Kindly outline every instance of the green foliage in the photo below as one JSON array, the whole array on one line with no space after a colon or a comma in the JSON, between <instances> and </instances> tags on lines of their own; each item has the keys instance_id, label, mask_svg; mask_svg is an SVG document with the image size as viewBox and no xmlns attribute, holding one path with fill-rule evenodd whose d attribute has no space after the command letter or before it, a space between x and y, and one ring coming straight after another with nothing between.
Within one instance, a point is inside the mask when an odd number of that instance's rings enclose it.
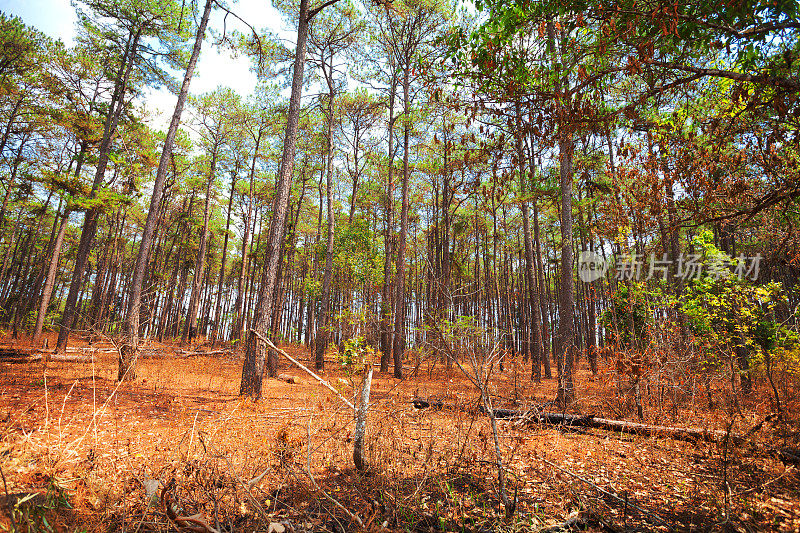
<instances>
[{"instance_id":1,"label":"green foliage","mask_svg":"<svg viewBox=\"0 0 800 533\"><path fill-rule=\"evenodd\" d=\"M696 343L703 351L706 363L713 366L719 366L732 357L737 346L744 346L753 355L752 360L756 362L763 361L765 356L775 351L780 346L782 355L791 356L793 347L797 342L796 335L775 322L775 309L778 304L787 302L787 297L781 283L773 282L763 285L755 285L752 280L735 275L727 267L735 261L713 244L713 233L705 231L693 238L693 244L702 250L703 274L692 281L680 303L681 309L688 319L691 330L694 334Z\"/></svg>"},{"instance_id":2,"label":"green foliage","mask_svg":"<svg viewBox=\"0 0 800 533\"><path fill-rule=\"evenodd\" d=\"M80 210L87 211L94 208L109 212L116 208L121 204L130 204L132 201L130 197L110 189L98 189L93 197L82 196L70 198L70 205L73 210L80 211Z\"/></svg>"},{"instance_id":3,"label":"green foliage","mask_svg":"<svg viewBox=\"0 0 800 533\"><path fill-rule=\"evenodd\" d=\"M316 299L321 295L322 289L322 281L319 277L314 275L313 271L309 271L303 280L302 285L302 289L309 299Z\"/></svg>"},{"instance_id":4,"label":"green foliage","mask_svg":"<svg viewBox=\"0 0 800 533\"><path fill-rule=\"evenodd\" d=\"M343 341L343 348L339 354L339 361L342 367L346 369L349 373L358 372L366 364L372 364L377 357L376 352L371 346L366 343L366 339L362 336L358 336Z\"/></svg>"},{"instance_id":5,"label":"green foliage","mask_svg":"<svg viewBox=\"0 0 800 533\"><path fill-rule=\"evenodd\" d=\"M0 75L5 75L11 73L20 74L35 66L37 51L46 39L42 34L35 30L26 26L19 17L9 16L4 13L0 12Z\"/></svg>"},{"instance_id":6,"label":"green foliage","mask_svg":"<svg viewBox=\"0 0 800 533\"><path fill-rule=\"evenodd\" d=\"M180 70L184 70L189 54L188 43L195 31L191 22L193 14L188 4L174 0L82 0L76 5L80 31L79 41L97 50L117 50L111 54L120 58L129 36L140 33L142 41L147 40L147 44L140 47L137 60L139 75L145 83L156 86L165 82L174 89L176 84L164 67ZM113 62L107 67L112 68L116 66Z\"/></svg>"},{"instance_id":7,"label":"green foliage","mask_svg":"<svg viewBox=\"0 0 800 533\"><path fill-rule=\"evenodd\" d=\"M57 530L48 521L48 516L52 517L66 509L72 509L72 506L57 479L51 477L48 482L46 493L42 495L36 491L16 500L11 509L14 514L15 522L20 526L24 526L28 532L46 532L51 533Z\"/></svg>"},{"instance_id":8,"label":"green foliage","mask_svg":"<svg viewBox=\"0 0 800 533\"><path fill-rule=\"evenodd\" d=\"M335 253L334 262L337 266L350 274L354 280L360 283L366 283L373 282L382 276L382 262L377 242L367 222L362 219L355 219L353 224L336 224L334 234L334 249ZM324 253L324 243L321 242L319 252L322 257Z\"/></svg>"},{"instance_id":9,"label":"green foliage","mask_svg":"<svg viewBox=\"0 0 800 533\"><path fill-rule=\"evenodd\" d=\"M621 282L611 299L611 307L601 315L600 321L603 326L617 335L618 341L632 347L641 345L654 321L654 312L656 308L665 306L669 304L669 297L665 294L660 286L649 287L647 283L632 281L629 285Z\"/></svg>"},{"instance_id":10,"label":"green foliage","mask_svg":"<svg viewBox=\"0 0 800 533\"><path fill-rule=\"evenodd\" d=\"M455 341L466 341L474 349L480 348L481 343L481 339L485 336L486 332L485 328L479 325L475 316L469 315L458 315L452 320L443 319L438 322L438 327L441 333L451 344L455 344Z\"/></svg>"}]
</instances>

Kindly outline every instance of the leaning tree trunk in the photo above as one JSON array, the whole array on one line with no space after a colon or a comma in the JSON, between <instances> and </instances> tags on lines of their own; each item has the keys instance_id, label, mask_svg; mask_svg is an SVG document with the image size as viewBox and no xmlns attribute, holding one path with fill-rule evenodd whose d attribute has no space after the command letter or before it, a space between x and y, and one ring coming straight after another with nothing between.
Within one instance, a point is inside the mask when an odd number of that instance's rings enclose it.
<instances>
[{"instance_id":1,"label":"leaning tree trunk","mask_svg":"<svg viewBox=\"0 0 800 533\"><path fill-rule=\"evenodd\" d=\"M42 332L47 309L54 288L58 265L69 216L72 211L67 203L61 223L52 248L50 260L45 280L32 341L32 345L37 345L40 339ZM88 141L84 140L81 145L75 161L77 161L74 176L79 177L88 147ZM0 227L2 224L2 217L0 217Z\"/></svg>"},{"instance_id":2,"label":"leaning tree trunk","mask_svg":"<svg viewBox=\"0 0 800 533\"><path fill-rule=\"evenodd\" d=\"M293 173L296 139L298 129L309 22L308 0L300 0L300 7L297 44L294 62L292 85L281 165L276 187L267 245L264 273L259 296L260 305L256 305L256 313L253 319L253 330L247 335L247 344L240 385L240 395L249 395L257 399L261 396L262 382L266 362L268 363L270 376L276 373L275 355L271 354L267 362L267 347L258 336L265 337L268 331L272 315L273 298L276 291L276 287L279 253L285 231L285 223Z\"/></svg>"},{"instance_id":3,"label":"leaning tree trunk","mask_svg":"<svg viewBox=\"0 0 800 533\"><path fill-rule=\"evenodd\" d=\"M207 0L197 33L191 57L189 61L164 143L158 167L147 217L145 223L131 283L131 289L124 329L127 336L127 343L122 347L118 364L118 380L135 378L135 363L139 340L139 320L142 290L142 286L149 261L149 251L159 213L167 172L171 159L172 150L193 75L200 52L213 1Z\"/></svg>"},{"instance_id":4,"label":"leaning tree trunk","mask_svg":"<svg viewBox=\"0 0 800 533\"><path fill-rule=\"evenodd\" d=\"M117 126L118 120L123 108L125 94L135 58L141 31L139 29L131 38L125 49L117 76L117 81L107 113L104 125L103 135L98 154L98 159L90 197L94 198L104 179L111 149L111 141ZM77 303L97 226L101 208L93 207L86 212L82 231L78 247L70 285L63 313L56 348L58 352L66 349L69 333L73 323L76 319Z\"/></svg>"},{"instance_id":5,"label":"leaning tree trunk","mask_svg":"<svg viewBox=\"0 0 800 533\"><path fill-rule=\"evenodd\" d=\"M196 34L192 54L183 77L183 81L167 132L153 187L153 195L150 199L150 205L144 227L131 283L131 291L128 301L128 310L125 322L125 332L127 336L127 342L120 351L119 366L116 379L133 379L136 375L136 354L139 344L139 310L142 304L142 285L150 258L150 247L155 231L169 165L171 160L172 150L181 120L186 99L203 42L213 1L208 0Z\"/></svg>"},{"instance_id":6,"label":"leaning tree trunk","mask_svg":"<svg viewBox=\"0 0 800 533\"><path fill-rule=\"evenodd\" d=\"M41 299L32 341L32 345L36 346L40 339L42 332L47 309L49 305L53 290L62 246L68 223L70 213L70 209L67 207L63 215L55 240Z\"/></svg>"},{"instance_id":7,"label":"leaning tree trunk","mask_svg":"<svg viewBox=\"0 0 800 533\"><path fill-rule=\"evenodd\" d=\"M394 209L394 116L394 105L396 89L396 84L393 76L389 97L388 148L389 161L386 203L386 214L384 244L385 255L384 264L384 280L381 301L381 352L380 371L386 373L388 369L393 347L393 335L390 329L393 317L393 306L391 275L392 244L394 229L393 213Z\"/></svg>"}]
</instances>

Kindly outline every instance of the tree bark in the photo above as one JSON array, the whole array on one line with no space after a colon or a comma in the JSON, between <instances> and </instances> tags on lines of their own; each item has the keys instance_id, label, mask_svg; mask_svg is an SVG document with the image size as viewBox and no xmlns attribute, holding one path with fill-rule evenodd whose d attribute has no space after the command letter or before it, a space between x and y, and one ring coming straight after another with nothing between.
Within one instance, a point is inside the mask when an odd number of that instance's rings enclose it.
<instances>
[{"instance_id":1,"label":"tree bark","mask_svg":"<svg viewBox=\"0 0 800 533\"><path fill-rule=\"evenodd\" d=\"M574 281L572 273L573 255L572 243L573 239L572 201L574 138L567 118L568 108L567 96L562 93L562 83L559 78L555 84L558 133L561 196L560 200L561 234L562 239L561 259L560 302L558 313L559 321L558 328L560 364L558 370L559 381L556 400L563 406L571 404L575 398L573 371L575 352L574 307ZM558 53L555 47L555 31L553 21L547 21L548 47L555 63Z\"/></svg>"},{"instance_id":2,"label":"tree bark","mask_svg":"<svg viewBox=\"0 0 800 533\"><path fill-rule=\"evenodd\" d=\"M543 360L543 351L541 328L541 318L536 278L534 272L535 265L534 250L529 221L530 216L527 196L527 184L528 180L525 170L525 155L523 150L521 105L517 102L516 107L517 134L516 139L520 186L520 190L523 197L521 204L523 223L523 233L525 253L525 276L528 287L529 305L531 321L531 344L532 378L537 382L541 380L541 368Z\"/></svg>"},{"instance_id":3,"label":"tree bark","mask_svg":"<svg viewBox=\"0 0 800 533\"><path fill-rule=\"evenodd\" d=\"M42 332L47 309L52 295L62 246L68 223L70 212L69 208L66 208L61 221L58 232L56 236L41 299L32 341L33 346L38 345Z\"/></svg>"},{"instance_id":4,"label":"tree bark","mask_svg":"<svg viewBox=\"0 0 800 533\"><path fill-rule=\"evenodd\" d=\"M385 259L384 264L384 281L381 302L381 354L380 371L384 373L388 372L389 362L392 356L393 338L392 326L394 305L393 301L391 275L392 270L391 266L394 228L393 214L394 210L394 135L394 107L396 91L396 79L392 76L389 98L388 147L389 164L387 184L385 233L384 240Z\"/></svg>"},{"instance_id":5,"label":"tree bark","mask_svg":"<svg viewBox=\"0 0 800 533\"><path fill-rule=\"evenodd\" d=\"M227 211L226 226L222 253L220 270L218 280L216 304L214 316L214 324L212 345L216 347L219 337L219 333L222 326L221 314L222 300L222 293L226 262L230 227L231 215L233 200L237 178L238 168L237 162L237 169L232 173L231 182L231 189Z\"/></svg>"},{"instance_id":6,"label":"tree bark","mask_svg":"<svg viewBox=\"0 0 800 533\"><path fill-rule=\"evenodd\" d=\"M249 176L249 191L247 212L244 223L244 233L242 241L242 262L237 281L237 293L234 312L235 320L234 328L231 333L231 340L240 340L244 334L245 317L243 311L246 293L246 276L248 261L248 248L250 233L251 221L253 217L253 206L254 190L255 168L262 136L264 130L263 125L260 125L257 133L251 166Z\"/></svg>"},{"instance_id":7,"label":"tree bark","mask_svg":"<svg viewBox=\"0 0 800 533\"><path fill-rule=\"evenodd\" d=\"M640 423L599 418L590 415L586 416L560 413L530 413L522 411L507 409L493 409L495 417L500 418L524 417L525 419L535 423L575 427L588 427L624 433L629 433L647 436L662 436L682 440L720 442L727 437L734 440L741 441L741 435L731 434L721 430L711 430L704 428L687 428L649 425Z\"/></svg>"},{"instance_id":8,"label":"tree bark","mask_svg":"<svg viewBox=\"0 0 800 533\"><path fill-rule=\"evenodd\" d=\"M363 441L366 429L370 392L373 374L372 364L370 362L364 371L360 401L356 416L356 423L354 433L354 449L353 456L356 469L361 472L365 471L367 467L366 462L363 457Z\"/></svg>"}]
</instances>

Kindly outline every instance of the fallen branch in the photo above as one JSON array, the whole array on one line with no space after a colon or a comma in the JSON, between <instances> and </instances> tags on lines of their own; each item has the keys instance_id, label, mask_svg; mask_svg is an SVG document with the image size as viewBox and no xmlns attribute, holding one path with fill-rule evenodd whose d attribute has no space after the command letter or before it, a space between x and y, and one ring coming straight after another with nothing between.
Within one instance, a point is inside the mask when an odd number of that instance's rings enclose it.
<instances>
[{"instance_id":1,"label":"fallen branch","mask_svg":"<svg viewBox=\"0 0 800 533\"><path fill-rule=\"evenodd\" d=\"M431 408L434 410L441 410L444 405L443 401L439 400L429 399L427 400L419 398L414 398L411 402L415 409L424 409Z\"/></svg>"},{"instance_id":2,"label":"fallen branch","mask_svg":"<svg viewBox=\"0 0 800 533\"><path fill-rule=\"evenodd\" d=\"M263 517L268 523L270 520L270 516L252 494L251 491L252 485L245 483L237 473L227 456L219 452L213 444L210 438L207 443L202 437L202 431L198 435L201 442L205 447L206 443L212 450L217 457L224 459L229 469L229 474L238 481L245 490L245 494L250 502L259 512L261 517ZM260 525L263 525L263 520Z\"/></svg>"},{"instance_id":3,"label":"fallen branch","mask_svg":"<svg viewBox=\"0 0 800 533\"><path fill-rule=\"evenodd\" d=\"M179 531L185 531L193 533L221 533L216 528L212 527L204 517L199 513L189 516L181 516L177 514L175 506L169 500L168 492L175 486L175 480L173 477L162 490L160 498L162 506L169 520L177 527Z\"/></svg>"},{"instance_id":4,"label":"fallen branch","mask_svg":"<svg viewBox=\"0 0 800 533\"><path fill-rule=\"evenodd\" d=\"M288 374L283 373L277 375L276 378L287 383L292 384L301 384L304 382L303 381L296 377Z\"/></svg>"},{"instance_id":5,"label":"fallen branch","mask_svg":"<svg viewBox=\"0 0 800 533\"><path fill-rule=\"evenodd\" d=\"M702 440L710 442L721 442L729 432L721 430L711 430L699 428L685 428L642 424L640 423L599 418L590 415L586 416L556 413L536 413L506 409L494 409L494 413L497 418L512 418L519 417L531 422L540 424L561 425L576 427L586 427L650 436L662 436L682 440ZM741 435L732 434L728 437L737 442L742 440Z\"/></svg>"},{"instance_id":6,"label":"fallen branch","mask_svg":"<svg viewBox=\"0 0 800 533\"><path fill-rule=\"evenodd\" d=\"M285 352L279 348L267 338L251 328L251 330L254 334L271 348L283 356L291 362L307 373L320 383L331 391L344 403L353 410L356 410L355 406L343 396L332 385Z\"/></svg>"},{"instance_id":7,"label":"fallen branch","mask_svg":"<svg viewBox=\"0 0 800 533\"><path fill-rule=\"evenodd\" d=\"M77 352L84 353L88 352L95 353L99 353L116 354L117 352L116 350L107 348L98 348L90 346L88 347L69 347L69 346L65 348L65 352Z\"/></svg>"}]
</instances>

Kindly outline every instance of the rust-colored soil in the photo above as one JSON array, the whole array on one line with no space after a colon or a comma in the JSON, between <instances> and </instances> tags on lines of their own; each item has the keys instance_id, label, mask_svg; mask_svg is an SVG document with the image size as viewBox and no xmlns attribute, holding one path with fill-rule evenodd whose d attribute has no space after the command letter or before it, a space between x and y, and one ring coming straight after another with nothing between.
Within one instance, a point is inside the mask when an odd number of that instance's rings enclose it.
<instances>
[{"instance_id":1,"label":"rust-colored soil","mask_svg":"<svg viewBox=\"0 0 800 533\"><path fill-rule=\"evenodd\" d=\"M117 385L114 347L100 342L82 353L93 355L93 362L18 363L0 355L0 462L6 485L0 488L0 527L10 528L9 509L23 494L41 494L13 510L20 529L50 526L57 530L188 531L198 523L170 522L160 496L181 516L196 514L219 531L264 531L275 521L299 531L334 531L359 529L349 511L371 530L536 530L566 520L575 510L593 515L587 526L596 530L757 530L796 531L800 528L800 475L778 450L796 443L796 424L768 421L741 443L709 443L616 434L599 430L568 430L503 420L497 422L510 499L518 499L514 516L506 520L498 498L495 448L488 418L477 409L478 392L458 369L426 363L403 381L375 372L365 447L370 471L361 475L352 468L353 415L339 399L285 360L280 372L297 377L298 384L266 378L260 402L238 397L241 358L235 354L177 357L172 346L150 345L154 357L139 360L137 380ZM757 393L732 407L720 388L718 405L710 410L703 398L683 398L680 405L654 400L658 395L650 390L643 414L646 423L726 429L744 435L771 411L767 386L759 381ZM609 363L593 378L582 361L576 380L579 399L574 412L637 421L636 414L618 393ZM511 360L489 382L496 406L526 409L554 399L556 380L532 383L524 363ZM322 376L354 402L361 379L330 359ZM417 410L410 403L413 397L441 399L442 408ZM286 346L287 352L307 363L310 355L305 347ZM25 350L25 345L3 344L4 352ZM792 401L787 402L788 419L796 415Z\"/></svg>"}]
</instances>

